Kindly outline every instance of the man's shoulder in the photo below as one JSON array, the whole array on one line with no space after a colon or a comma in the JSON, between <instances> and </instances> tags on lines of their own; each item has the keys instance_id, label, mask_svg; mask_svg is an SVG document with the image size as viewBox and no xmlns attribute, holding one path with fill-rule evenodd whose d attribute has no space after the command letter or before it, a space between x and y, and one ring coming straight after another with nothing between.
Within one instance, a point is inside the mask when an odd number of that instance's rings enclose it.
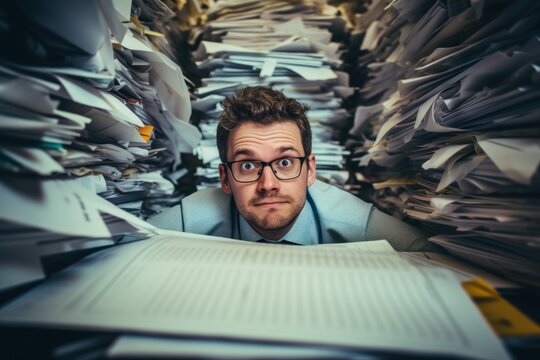
<instances>
[{"instance_id":1,"label":"man's shoulder","mask_svg":"<svg viewBox=\"0 0 540 360\"><path fill-rule=\"evenodd\" d=\"M231 195L224 193L221 188L209 188L200 190L184 198L181 203L184 221L194 222L198 222L203 219L208 218L212 218L217 216L222 217L228 215L230 212L230 203Z\"/></svg>"},{"instance_id":2,"label":"man's shoulder","mask_svg":"<svg viewBox=\"0 0 540 360\"><path fill-rule=\"evenodd\" d=\"M360 241L365 240L365 232L372 208L372 204L366 202L352 194L339 188L321 181L316 181L309 189L309 196L320 220L323 238L321 243Z\"/></svg>"},{"instance_id":3,"label":"man's shoulder","mask_svg":"<svg viewBox=\"0 0 540 360\"><path fill-rule=\"evenodd\" d=\"M213 188L200 190L183 199L181 203L182 211L182 219L184 226L184 231L205 234L209 235L231 237L232 235L233 218L234 216L231 205L231 195L224 193L221 188Z\"/></svg>"},{"instance_id":4,"label":"man's shoulder","mask_svg":"<svg viewBox=\"0 0 540 360\"><path fill-rule=\"evenodd\" d=\"M364 208L365 207L371 208L372 205L366 202L352 194L335 186L319 180L316 180L309 189L310 196L316 201L320 201L322 205L329 204L336 205L340 205L340 207L348 207L352 206L355 208L360 207Z\"/></svg>"},{"instance_id":5,"label":"man's shoulder","mask_svg":"<svg viewBox=\"0 0 540 360\"><path fill-rule=\"evenodd\" d=\"M207 189L202 189L195 192L186 197L182 200L182 204L187 204L206 205L210 205L208 204L201 203L201 201L212 201L212 205L214 200L226 200L230 199L230 195L223 192L221 188L205 188Z\"/></svg>"},{"instance_id":6,"label":"man's shoulder","mask_svg":"<svg viewBox=\"0 0 540 360\"><path fill-rule=\"evenodd\" d=\"M203 229L207 224L212 228L211 222L223 223L223 219L230 219L230 195L226 194L219 188L212 188L210 189L203 189L195 192L184 198L179 205L166 209L161 213L149 219L150 223L156 226L164 229L205 233Z\"/></svg>"}]
</instances>

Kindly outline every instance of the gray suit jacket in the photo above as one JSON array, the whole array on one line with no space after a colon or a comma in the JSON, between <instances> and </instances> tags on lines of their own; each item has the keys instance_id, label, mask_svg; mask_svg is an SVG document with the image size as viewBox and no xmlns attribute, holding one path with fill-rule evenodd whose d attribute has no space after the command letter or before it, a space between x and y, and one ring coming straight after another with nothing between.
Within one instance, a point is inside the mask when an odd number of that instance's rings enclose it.
<instances>
[{"instance_id":1,"label":"gray suit jacket","mask_svg":"<svg viewBox=\"0 0 540 360\"><path fill-rule=\"evenodd\" d=\"M309 243L325 244L385 239L398 251L443 251L440 247L427 241L428 234L398 219L386 214L351 194L335 187L316 180L313 185L308 188L307 200L310 204L317 229L316 230L317 238ZM239 214L232 197L226 194L220 189L205 189L197 192L187 197L178 205L165 211L148 221L160 228L244 240L240 235Z\"/></svg>"}]
</instances>

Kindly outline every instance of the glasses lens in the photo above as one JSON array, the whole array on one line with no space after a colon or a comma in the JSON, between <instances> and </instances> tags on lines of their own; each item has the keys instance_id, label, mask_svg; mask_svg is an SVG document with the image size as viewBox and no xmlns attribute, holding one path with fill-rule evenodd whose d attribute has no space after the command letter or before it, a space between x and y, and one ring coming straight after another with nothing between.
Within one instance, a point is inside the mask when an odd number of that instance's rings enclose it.
<instances>
[{"instance_id":1,"label":"glasses lens","mask_svg":"<svg viewBox=\"0 0 540 360\"><path fill-rule=\"evenodd\" d=\"M302 160L298 158L283 158L275 160L271 163L272 167L273 168L278 179L285 180L295 178L299 176L301 169Z\"/></svg>"},{"instance_id":2,"label":"glasses lens","mask_svg":"<svg viewBox=\"0 0 540 360\"><path fill-rule=\"evenodd\" d=\"M260 177L260 171L262 167L262 163L258 161L239 161L231 163L231 170L233 173L233 175L237 181L242 181L246 182L255 181Z\"/></svg>"}]
</instances>

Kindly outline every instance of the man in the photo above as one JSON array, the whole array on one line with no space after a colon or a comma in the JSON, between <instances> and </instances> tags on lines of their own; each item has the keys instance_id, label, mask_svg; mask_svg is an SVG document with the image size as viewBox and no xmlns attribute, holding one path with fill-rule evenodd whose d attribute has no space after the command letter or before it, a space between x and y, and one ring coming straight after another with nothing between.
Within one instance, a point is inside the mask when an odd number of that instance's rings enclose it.
<instances>
[{"instance_id":1,"label":"man","mask_svg":"<svg viewBox=\"0 0 540 360\"><path fill-rule=\"evenodd\" d=\"M316 180L316 156L311 153L311 131L304 106L295 100L286 97L280 92L262 87L243 88L222 103L223 109L217 131L217 145L222 163L219 168L221 189L205 189L186 197L180 204L152 218L150 222L161 228L253 241L302 245L387 239L396 250L427 250L433 247L426 240L424 233L380 211L351 194Z\"/></svg>"}]
</instances>

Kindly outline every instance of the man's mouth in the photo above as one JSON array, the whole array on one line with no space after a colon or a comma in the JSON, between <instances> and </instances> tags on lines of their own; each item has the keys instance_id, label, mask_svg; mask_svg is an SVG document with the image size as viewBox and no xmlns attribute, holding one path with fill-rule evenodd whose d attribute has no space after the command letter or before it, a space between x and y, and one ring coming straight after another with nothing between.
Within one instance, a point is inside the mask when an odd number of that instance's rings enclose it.
<instances>
[{"instance_id":1,"label":"man's mouth","mask_svg":"<svg viewBox=\"0 0 540 360\"><path fill-rule=\"evenodd\" d=\"M264 207L277 206L285 204L289 202L288 199L284 198L273 197L270 197L266 198L259 198L252 202L254 206L260 206Z\"/></svg>"},{"instance_id":2,"label":"man's mouth","mask_svg":"<svg viewBox=\"0 0 540 360\"><path fill-rule=\"evenodd\" d=\"M261 202L255 203L255 206L275 206L284 204L288 203L285 201L264 201L266 202Z\"/></svg>"}]
</instances>

